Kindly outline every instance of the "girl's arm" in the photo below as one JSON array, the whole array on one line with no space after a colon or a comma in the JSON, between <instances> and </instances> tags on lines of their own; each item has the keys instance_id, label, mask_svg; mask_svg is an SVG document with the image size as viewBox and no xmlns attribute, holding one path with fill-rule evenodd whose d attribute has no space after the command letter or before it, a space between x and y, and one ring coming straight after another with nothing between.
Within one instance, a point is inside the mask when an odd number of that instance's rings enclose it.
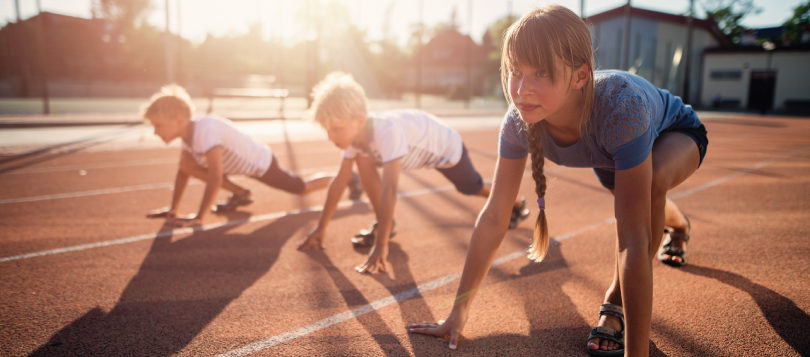
<instances>
[{"instance_id":1,"label":"girl's arm","mask_svg":"<svg viewBox=\"0 0 810 357\"><path fill-rule=\"evenodd\" d=\"M395 159L384 164L379 198L376 199L377 203L374 207L377 220L376 235L374 245L366 262L355 268L357 272L365 273L363 272L373 273L379 271L386 272L386 265L385 261L388 253L388 242L390 233L392 226L393 214L396 202L397 196L398 179L401 171L401 159Z\"/></svg>"},{"instance_id":2,"label":"girl's arm","mask_svg":"<svg viewBox=\"0 0 810 357\"><path fill-rule=\"evenodd\" d=\"M623 305L626 319L625 350L627 355L648 355L652 305L652 280L650 246L652 239L652 163L651 155L644 162L630 169L624 170L616 170L615 181L615 200L614 207L617 224L618 240L617 264Z\"/></svg>"},{"instance_id":3,"label":"girl's arm","mask_svg":"<svg viewBox=\"0 0 810 357\"><path fill-rule=\"evenodd\" d=\"M344 158L341 162L341 164L337 174L331 182L328 187L326 200L323 207L317 227L307 236L306 240L298 246L298 250L308 250L321 249L323 237L327 226L337 208L338 203L346 187L350 181L354 159L348 159Z\"/></svg>"},{"instance_id":4,"label":"girl's arm","mask_svg":"<svg viewBox=\"0 0 810 357\"><path fill-rule=\"evenodd\" d=\"M408 329L412 332L432 335L442 337L449 337L449 347L454 350L457 346L459 337L468 317L468 313L472 300L491 266L496 251L503 239L509 222L510 214L519 190L523 175L526 159L509 159L498 157L496 165L496 171L492 186L492 191L476 222L455 301L450 315L445 322L441 324L431 323L410 325Z\"/></svg>"}]
</instances>

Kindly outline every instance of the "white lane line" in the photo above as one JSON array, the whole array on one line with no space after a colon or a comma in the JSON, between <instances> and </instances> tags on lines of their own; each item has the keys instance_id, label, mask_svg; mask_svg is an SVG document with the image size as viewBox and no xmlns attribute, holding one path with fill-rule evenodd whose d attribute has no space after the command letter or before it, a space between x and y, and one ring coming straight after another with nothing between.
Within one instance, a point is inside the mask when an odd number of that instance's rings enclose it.
<instances>
[{"instance_id":1,"label":"white lane line","mask_svg":"<svg viewBox=\"0 0 810 357\"><path fill-rule=\"evenodd\" d=\"M49 200L84 197L90 196L128 192L144 190L149 190L165 188L171 189L174 185L167 183L159 183L155 184L148 184L113 188L65 193L55 194L5 199L0 199L0 204L5 204L31 202Z\"/></svg>"},{"instance_id":2,"label":"white lane line","mask_svg":"<svg viewBox=\"0 0 810 357\"><path fill-rule=\"evenodd\" d=\"M145 240L149 240L172 236L184 235L189 233L206 231L223 227L228 227L252 222L256 222L275 219L289 215L294 215L316 211L320 210L321 206L315 206L296 210L277 212L255 216L243 219L205 225L200 227L190 227L182 228L156 233L145 234L129 237L93 243L73 246L19 255L0 258L0 263L17 260L28 259L38 257L86 250L117 245L126 244ZM352 206L355 203L351 201L343 201L337 206L341 208Z\"/></svg>"},{"instance_id":3,"label":"white lane line","mask_svg":"<svg viewBox=\"0 0 810 357\"><path fill-rule=\"evenodd\" d=\"M171 189L174 185L171 183L157 183L153 184L148 184L93 190L73 192L33 196L23 197L18 198L0 199L0 204L23 203L50 200L86 197L100 195L131 192L138 191L160 189L166 188ZM300 175L307 175L316 172L322 172L337 169L335 167L301 170ZM251 178L242 176L237 176L234 181L246 181ZM188 185L193 185L202 184L202 181L194 180Z\"/></svg>"},{"instance_id":4,"label":"white lane line","mask_svg":"<svg viewBox=\"0 0 810 357\"><path fill-rule=\"evenodd\" d=\"M397 301L406 300L451 283L460 278L459 272L441 277L420 285L412 289L393 296L388 296L357 308L325 318L309 325L268 338L219 355L217 357L232 357L249 355L291 340L297 339L339 323L344 322L389 305ZM717 186L734 178L754 171L799 154L810 149L809 146L794 151L776 158L761 162L751 167L712 181L706 184L673 196L678 198L682 198L701 191ZM583 233L615 222L615 218L609 218L602 221L553 238L552 240L558 242L575 237ZM518 251L494 260L492 266L497 266L518 258L526 256L526 251Z\"/></svg>"},{"instance_id":5,"label":"white lane line","mask_svg":"<svg viewBox=\"0 0 810 357\"><path fill-rule=\"evenodd\" d=\"M178 161L177 157L172 159L163 159L141 160L119 163L109 163L85 165L70 165L54 167L45 167L21 169L15 170L5 173L5 175L30 174L46 173L65 172L84 170L109 169L114 168L119 168L135 166L145 166L171 164L176 164Z\"/></svg>"},{"instance_id":6,"label":"white lane line","mask_svg":"<svg viewBox=\"0 0 810 357\"><path fill-rule=\"evenodd\" d=\"M323 205L319 205L297 210L283 211L254 216L243 219L211 224L206 225L199 227L194 227L180 228L169 231L145 234L99 242L55 249L0 258L0 263L11 261L65 253L131 243L146 240L156 239L176 235L181 235L196 232L206 231L223 227L228 227L247 223L271 220L290 215L295 215L312 212L319 212ZM420 190L402 193L397 196L405 198L452 190L456 189L451 184L430 189ZM357 203L353 201L344 201L338 204L338 208L347 208ZM364 204L369 204L365 201L360 201Z\"/></svg>"},{"instance_id":7,"label":"white lane line","mask_svg":"<svg viewBox=\"0 0 810 357\"><path fill-rule=\"evenodd\" d=\"M724 183L732 179L742 175L747 174L788 158L801 154L806 151L810 150L810 146L806 146L787 153L778 157L760 162L748 168L740 170L730 175L717 179L705 184L676 194L670 195L670 199L676 199L690 195L695 192L701 191Z\"/></svg>"}]
</instances>

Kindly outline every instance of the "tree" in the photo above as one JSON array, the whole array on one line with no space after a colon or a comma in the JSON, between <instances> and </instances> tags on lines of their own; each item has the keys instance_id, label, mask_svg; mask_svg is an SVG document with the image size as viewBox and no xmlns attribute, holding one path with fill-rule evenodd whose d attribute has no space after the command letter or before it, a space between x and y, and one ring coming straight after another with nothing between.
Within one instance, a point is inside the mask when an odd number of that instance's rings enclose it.
<instances>
[{"instance_id":1,"label":"tree","mask_svg":"<svg viewBox=\"0 0 810 357\"><path fill-rule=\"evenodd\" d=\"M748 15L761 13L762 9L755 6L752 0L702 0L702 6L706 13L707 18L716 22L721 30L728 36L732 43L739 44L746 29L740 23L742 19Z\"/></svg>"},{"instance_id":2,"label":"tree","mask_svg":"<svg viewBox=\"0 0 810 357\"><path fill-rule=\"evenodd\" d=\"M803 4L798 5L794 10L793 16L784 23L785 30L783 37L786 43L792 45L807 44L810 40L806 37L810 36L810 0L806 0Z\"/></svg>"},{"instance_id":3,"label":"tree","mask_svg":"<svg viewBox=\"0 0 810 357\"><path fill-rule=\"evenodd\" d=\"M482 41L482 46L486 55L484 73L486 74L484 80L485 92L491 94L496 94L501 95L501 85L499 72L501 55L505 33L508 28L517 20L516 16L508 15L499 19L491 25L489 27L483 36Z\"/></svg>"}]
</instances>

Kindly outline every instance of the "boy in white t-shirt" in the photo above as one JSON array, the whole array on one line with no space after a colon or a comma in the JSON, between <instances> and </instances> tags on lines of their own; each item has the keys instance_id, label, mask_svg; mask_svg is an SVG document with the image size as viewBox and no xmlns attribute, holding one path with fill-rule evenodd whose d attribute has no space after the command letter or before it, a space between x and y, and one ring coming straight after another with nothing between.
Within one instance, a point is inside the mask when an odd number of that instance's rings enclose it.
<instances>
[{"instance_id":1,"label":"boy in white t-shirt","mask_svg":"<svg viewBox=\"0 0 810 357\"><path fill-rule=\"evenodd\" d=\"M432 115L418 110L398 110L369 115L367 111L367 99L363 89L350 75L336 72L329 75L313 89L312 117L327 131L329 140L345 152L337 175L329 186L327 197L318 225L299 246L300 250L320 249L325 231L344 189L349 182L353 163L357 163L360 180L378 219L371 229L355 236L353 243L360 245L374 245L365 263L356 267L357 272L368 272L387 271L385 262L388 252L388 242L393 230L393 215L400 171L418 168L435 168L451 181L460 193L489 197L490 185L485 183L473 166L459 133L447 126ZM524 200L519 200L514 203L510 229L515 227L530 214ZM382 179L377 170L378 166L382 166Z\"/></svg>"},{"instance_id":2,"label":"boy in white t-shirt","mask_svg":"<svg viewBox=\"0 0 810 357\"><path fill-rule=\"evenodd\" d=\"M228 175L244 175L253 177L270 186L293 194L304 194L327 187L333 176L317 175L305 180L281 168L269 147L255 140L239 130L227 119L211 116L205 116L192 119L193 105L188 94L182 87L175 85L168 85L152 96L143 113L144 119L154 126L154 133L168 144L178 137L182 138L182 149L170 207L151 212L147 216L151 218L168 218L174 225L181 226L199 225L203 223L220 187L232 192L232 196L226 203L217 205L217 210L227 211L252 202L250 191L233 183L228 179ZM185 217L177 217L175 212L190 177L195 177L207 182L197 215Z\"/></svg>"}]
</instances>

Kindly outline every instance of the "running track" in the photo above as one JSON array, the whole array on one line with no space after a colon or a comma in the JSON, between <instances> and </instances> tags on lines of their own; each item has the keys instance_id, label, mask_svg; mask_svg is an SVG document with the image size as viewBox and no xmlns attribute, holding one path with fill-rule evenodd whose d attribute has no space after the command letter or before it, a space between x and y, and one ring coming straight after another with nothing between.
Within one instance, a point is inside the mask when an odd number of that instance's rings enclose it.
<instances>
[{"instance_id":1,"label":"running track","mask_svg":"<svg viewBox=\"0 0 810 357\"><path fill-rule=\"evenodd\" d=\"M0 356L44 355L181 355L185 356L294 355L584 355L584 344L611 276L615 232L611 199L588 170L547 165L550 233L555 237L549 256L538 265L524 258L531 228L528 221L506 235L497 259L475 301L458 351L450 353L444 340L406 333L406 324L445 318L452 305L472 226L484 200L459 195L439 173L426 169L403 174L396 214L398 234L390 246L389 274L363 275L353 272L368 251L353 249L347 239L374 218L367 203L344 201L330 227L323 252L301 253L294 248L315 225L324 192L298 197L271 190L249 179L236 180L254 190L256 203L199 229L165 230L160 221L144 219L145 212L168 204L178 149L136 144L118 133L144 128L122 128L113 134L51 145L1 148L0 170ZM652 355L789 356L810 355L810 245L810 119L708 114L704 118L710 134L709 154L699 172L670 194L691 218L693 229L687 268L676 269L654 262L655 286L651 346ZM284 166L302 174L335 170L340 152L324 140L285 131L267 140ZM490 179L496 154L498 117L487 121L458 118L449 122L460 130L477 168ZM204 186L191 184L181 211L194 212ZM527 170L520 193L533 200L533 184Z\"/></svg>"}]
</instances>

